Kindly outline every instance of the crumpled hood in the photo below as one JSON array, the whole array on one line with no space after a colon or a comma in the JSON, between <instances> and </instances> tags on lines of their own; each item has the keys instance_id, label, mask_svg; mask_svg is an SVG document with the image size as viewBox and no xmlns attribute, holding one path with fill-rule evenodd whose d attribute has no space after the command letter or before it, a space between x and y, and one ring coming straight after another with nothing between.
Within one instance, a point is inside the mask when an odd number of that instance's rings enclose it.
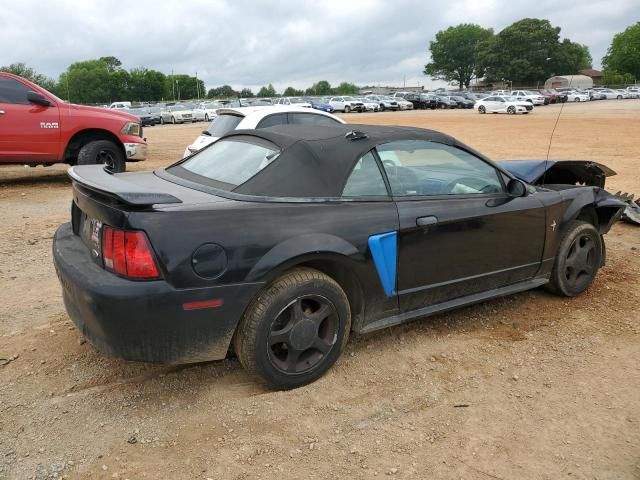
<instances>
[{"instance_id":1,"label":"crumpled hood","mask_svg":"<svg viewBox=\"0 0 640 480\"><path fill-rule=\"evenodd\" d=\"M613 170L597 162L581 160L504 160L496 162L503 168L518 178L532 185L538 185L542 183L553 184L566 184L571 185L582 184L604 188L605 178L617 174Z\"/></svg>"}]
</instances>

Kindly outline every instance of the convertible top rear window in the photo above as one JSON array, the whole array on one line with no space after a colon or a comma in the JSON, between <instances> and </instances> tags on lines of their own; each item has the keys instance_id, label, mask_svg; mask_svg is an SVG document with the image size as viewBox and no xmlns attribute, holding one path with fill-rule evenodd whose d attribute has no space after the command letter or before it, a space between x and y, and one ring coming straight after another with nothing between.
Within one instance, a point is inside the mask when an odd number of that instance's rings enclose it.
<instances>
[{"instance_id":1,"label":"convertible top rear window","mask_svg":"<svg viewBox=\"0 0 640 480\"><path fill-rule=\"evenodd\" d=\"M229 132L235 129L244 117L239 115L227 114L222 114L214 118L205 131L210 135L214 137L220 137Z\"/></svg>"},{"instance_id":2,"label":"convertible top rear window","mask_svg":"<svg viewBox=\"0 0 640 480\"><path fill-rule=\"evenodd\" d=\"M237 136L231 138L223 139L200 151L183 162L169 169L170 172L200 183L229 191L246 182L276 159L280 152L277 146L268 141L254 137L242 136Z\"/></svg>"}]
</instances>

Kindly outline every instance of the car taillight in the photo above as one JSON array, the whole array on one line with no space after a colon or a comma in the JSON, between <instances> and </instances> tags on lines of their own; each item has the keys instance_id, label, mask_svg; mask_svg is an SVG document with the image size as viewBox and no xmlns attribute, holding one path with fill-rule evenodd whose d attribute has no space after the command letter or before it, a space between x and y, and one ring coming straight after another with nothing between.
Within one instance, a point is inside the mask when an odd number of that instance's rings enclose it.
<instances>
[{"instance_id":1,"label":"car taillight","mask_svg":"<svg viewBox=\"0 0 640 480\"><path fill-rule=\"evenodd\" d=\"M145 233L141 231L126 231L118 229L105 225L102 230L103 258L104 264L106 269L125 277L135 279L154 279L159 277L159 273L147 238Z\"/></svg>"}]
</instances>

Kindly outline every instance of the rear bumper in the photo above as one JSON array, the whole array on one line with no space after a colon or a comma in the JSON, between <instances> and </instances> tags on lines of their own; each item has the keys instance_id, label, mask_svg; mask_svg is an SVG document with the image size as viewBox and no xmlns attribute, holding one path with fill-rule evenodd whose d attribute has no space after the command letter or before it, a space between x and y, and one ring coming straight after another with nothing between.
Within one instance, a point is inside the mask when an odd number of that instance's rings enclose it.
<instances>
[{"instance_id":1,"label":"rear bumper","mask_svg":"<svg viewBox=\"0 0 640 480\"><path fill-rule=\"evenodd\" d=\"M176 289L163 280L139 282L121 278L108 272L92 261L86 248L79 237L73 234L70 224L63 224L57 231L53 240L53 255L56 271L62 287L63 299L67 312L78 329L99 351L128 360L176 364L223 359L226 355L236 327L247 305L263 284L249 283L190 289ZM222 299L223 303L221 307L185 310L183 303Z\"/></svg>"}]
</instances>

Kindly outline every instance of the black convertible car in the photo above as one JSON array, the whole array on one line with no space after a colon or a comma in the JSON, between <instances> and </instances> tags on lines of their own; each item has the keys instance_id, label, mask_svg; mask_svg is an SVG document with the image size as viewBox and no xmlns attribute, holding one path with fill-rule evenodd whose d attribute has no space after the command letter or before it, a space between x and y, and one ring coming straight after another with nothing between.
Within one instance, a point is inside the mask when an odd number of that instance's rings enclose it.
<instances>
[{"instance_id":1,"label":"black convertible car","mask_svg":"<svg viewBox=\"0 0 640 480\"><path fill-rule=\"evenodd\" d=\"M346 125L333 127L289 126L233 131L201 151L169 167L152 172L113 174L96 165L70 168L73 184L72 222L59 227L53 241L54 259L67 311L78 328L99 350L131 360L171 363L184 363L223 359L232 348L243 366L277 388L293 388L317 379L338 359L351 332L368 332L454 308L545 285L566 297L580 294L590 285L605 257L603 235L619 217L625 204L602 189L607 171L594 163L578 162L564 170L552 161L546 182L539 180L547 162L539 161L520 165L520 177L538 178L534 186L465 145L442 133L417 128Z\"/></svg>"}]
</instances>

